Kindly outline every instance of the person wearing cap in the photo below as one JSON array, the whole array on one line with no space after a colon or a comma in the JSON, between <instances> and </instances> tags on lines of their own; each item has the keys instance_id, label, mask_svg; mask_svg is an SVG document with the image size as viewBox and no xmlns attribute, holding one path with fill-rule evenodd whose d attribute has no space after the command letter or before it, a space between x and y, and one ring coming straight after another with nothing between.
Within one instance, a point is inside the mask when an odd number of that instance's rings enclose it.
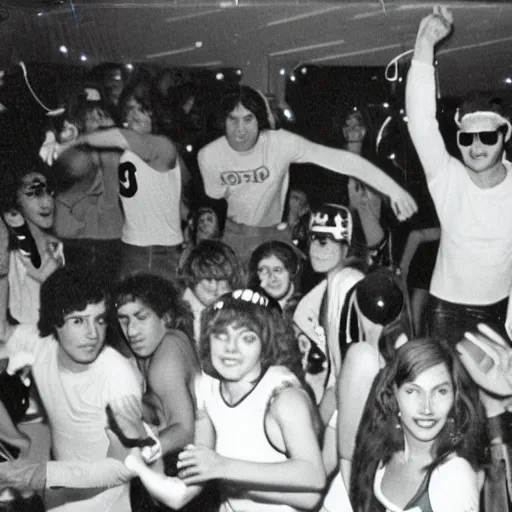
<instances>
[{"instance_id":1,"label":"person wearing cap","mask_svg":"<svg viewBox=\"0 0 512 512\"><path fill-rule=\"evenodd\" d=\"M225 96L221 107L226 134L199 150L198 163L203 180L206 194L213 198L226 198L228 205L224 241L247 261L255 248L265 241L275 239L291 242L291 234L286 228L279 230L278 226L282 221L289 180L289 167L291 163L314 163L338 173L355 177L367 183L390 198L394 212L401 221L409 217L417 210L416 203L410 195L377 167L355 154L317 144L284 129L271 129L275 122L264 95L247 86L240 86L236 91Z\"/></svg>"},{"instance_id":2,"label":"person wearing cap","mask_svg":"<svg viewBox=\"0 0 512 512\"><path fill-rule=\"evenodd\" d=\"M462 160L450 156L441 135L436 118L435 69L433 64L436 45L450 35L453 20L451 12L447 8L436 7L433 12L422 20L419 26L411 67L407 78L406 99L409 132L425 172L428 186L440 220L441 234L440 245L430 287L431 301L431 334L443 337L456 344L464 330L473 328L477 322L489 323L504 333L506 320L508 334L512 333L511 326L512 315L507 310L512 282L512 182L511 163L505 159L505 146L511 135L511 122L502 112L498 102L481 97L463 103L454 118L458 126L457 143Z\"/></svg>"},{"instance_id":3,"label":"person wearing cap","mask_svg":"<svg viewBox=\"0 0 512 512\"><path fill-rule=\"evenodd\" d=\"M334 386L341 367L342 355L340 340L345 343L345 326L341 325L342 311L351 290L364 276L363 272L356 267L358 261L351 252L353 224L351 213L346 207L333 204L325 204L312 211L309 230L309 258L314 271L326 275L324 279L301 299L294 313L293 320L299 331L306 334L325 356L323 371L313 375L306 374L306 379L314 391L317 403L320 403L320 412L326 425L335 407L334 400Z\"/></svg>"}]
</instances>

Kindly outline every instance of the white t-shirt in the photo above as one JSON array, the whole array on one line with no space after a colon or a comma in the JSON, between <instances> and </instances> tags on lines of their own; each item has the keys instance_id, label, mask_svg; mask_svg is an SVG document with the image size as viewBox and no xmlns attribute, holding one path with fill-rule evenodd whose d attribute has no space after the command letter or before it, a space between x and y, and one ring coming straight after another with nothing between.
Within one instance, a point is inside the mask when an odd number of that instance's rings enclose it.
<instances>
[{"instance_id":1,"label":"white t-shirt","mask_svg":"<svg viewBox=\"0 0 512 512\"><path fill-rule=\"evenodd\" d=\"M456 303L479 305L493 304L508 297L512 284L512 165L506 160L507 176L503 182L494 187L485 189L479 188L470 178L464 164L449 154L440 133L436 117L434 66L413 60L407 80L407 100L408 128L426 174L428 186L434 202L441 226L441 239L430 288L431 293L441 299Z\"/></svg>"},{"instance_id":2,"label":"white t-shirt","mask_svg":"<svg viewBox=\"0 0 512 512\"><path fill-rule=\"evenodd\" d=\"M282 218L289 181L289 167L291 163L313 163L340 173L343 168L354 164L349 153L320 145L280 128L280 130L262 130L254 147L245 152L237 152L231 148L225 136L220 137L203 148L198 154L198 162L207 195L213 198L225 198L228 204L227 217L234 222L251 226L267 227L279 224Z\"/></svg>"},{"instance_id":3,"label":"white t-shirt","mask_svg":"<svg viewBox=\"0 0 512 512\"><path fill-rule=\"evenodd\" d=\"M22 351L34 354L35 360L31 370L49 420L52 440L52 452L55 460L70 460L93 461L106 459L109 441L105 431L108 424L106 413L106 404L124 397L134 396L141 400L142 392L139 382L133 369L127 359L110 347L105 347L84 372L74 373L61 367L58 362L59 344L53 336L40 337L36 327L29 325L20 325L14 331L7 344L7 349L10 354ZM129 499L129 484L111 488L89 499L80 499L71 503L73 492L65 489L61 493L49 492L47 510L67 512L115 511L124 512L131 510Z\"/></svg>"}]
</instances>

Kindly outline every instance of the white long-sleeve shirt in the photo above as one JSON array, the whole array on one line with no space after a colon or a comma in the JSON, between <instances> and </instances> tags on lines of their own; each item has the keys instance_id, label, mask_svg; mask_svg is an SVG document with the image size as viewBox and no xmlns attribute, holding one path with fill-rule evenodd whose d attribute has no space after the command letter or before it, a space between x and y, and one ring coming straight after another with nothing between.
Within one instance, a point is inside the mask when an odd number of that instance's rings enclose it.
<instances>
[{"instance_id":1,"label":"white long-sleeve shirt","mask_svg":"<svg viewBox=\"0 0 512 512\"><path fill-rule=\"evenodd\" d=\"M449 154L440 133L436 117L434 66L413 60L407 80L406 101L409 131L426 175L428 187L435 205L441 226L441 240L430 288L431 293L438 298L456 303L479 305L493 304L507 297L512 284L512 177L510 161L503 162L508 172L504 181L491 188L480 188L472 181L464 164Z\"/></svg>"}]
</instances>

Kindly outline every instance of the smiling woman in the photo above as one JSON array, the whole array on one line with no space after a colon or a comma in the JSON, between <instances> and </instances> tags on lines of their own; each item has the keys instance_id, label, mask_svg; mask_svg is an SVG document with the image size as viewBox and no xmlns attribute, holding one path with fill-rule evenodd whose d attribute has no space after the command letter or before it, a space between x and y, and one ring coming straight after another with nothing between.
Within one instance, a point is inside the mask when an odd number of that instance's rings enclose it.
<instances>
[{"instance_id":1,"label":"smiling woman","mask_svg":"<svg viewBox=\"0 0 512 512\"><path fill-rule=\"evenodd\" d=\"M420 339L407 342L397 350L395 359L378 374L367 402L357 436L350 490L355 512L367 512L379 509L380 504L394 512L420 507L423 512L433 511L476 512L479 508L480 483L477 473L484 459L483 444L483 411L476 387L454 351L445 341L433 339Z\"/></svg>"}]
</instances>

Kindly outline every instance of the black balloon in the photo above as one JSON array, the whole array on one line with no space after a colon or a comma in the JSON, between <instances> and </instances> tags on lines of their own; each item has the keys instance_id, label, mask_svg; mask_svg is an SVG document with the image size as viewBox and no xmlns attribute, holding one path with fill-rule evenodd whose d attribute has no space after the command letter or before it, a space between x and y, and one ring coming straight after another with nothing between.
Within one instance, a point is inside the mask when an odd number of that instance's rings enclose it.
<instances>
[{"instance_id":1,"label":"black balloon","mask_svg":"<svg viewBox=\"0 0 512 512\"><path fill-rule=\"evenodd\" d=\"M382 272L375 272L368 275L356 285L356 297L360 312L375 324L386 325L394 321L398 316L402 310L404 301L403 293L398 285L392 277Z\"/></svg>"}]
</instances>

